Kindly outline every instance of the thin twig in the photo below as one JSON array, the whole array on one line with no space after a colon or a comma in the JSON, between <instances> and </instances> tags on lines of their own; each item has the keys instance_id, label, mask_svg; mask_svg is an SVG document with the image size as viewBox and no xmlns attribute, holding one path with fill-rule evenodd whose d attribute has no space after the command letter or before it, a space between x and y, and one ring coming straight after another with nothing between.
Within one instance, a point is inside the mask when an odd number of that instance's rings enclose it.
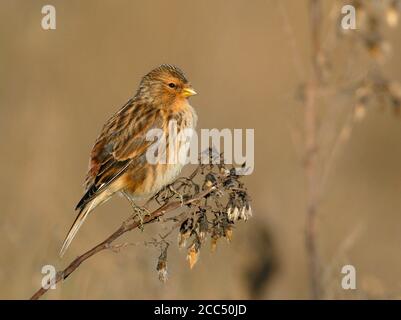
<instances>
[{"instance_id":1,"label":"thin twig","mask_svg":"<svg viewBox=\"0 0 401 320\"><path fill-rule=\"evenodd\" d=\"M187 200L183 203L179 201L170 202L163 205L148 215L144 217L142 222L136 220L128 219L112 234L105 240L75 259L62 271L57 273L55 278L50 281L51 284L55 284L67 278L72 273L85 261L96 254L106 249L112 248L112 243L125 233L141 226L141 225L150 223L169 212L173 211L184 205L189 205L198 201L199 201L216 189L218 186L214 186L193 196L191 199ZM42 288L38 289L31 298L31 300L37 300L47 292L49 288Z\"/></svg>"},{"instance_id":2,"label":"thin twig","mask_svg":"<svg viewBox=\"0 0 401 320\"><path fill-rule=\"evenodd\" d=\"M286 8L282 1L278 0L277 3L281 16L282 16L283 28L286 38L287 36L289 47L290 45L290 50L292 54L293 65L296 71L299 80L302 80L305 74L302 62L300 58L297 50L298 46L294 32L294 30L291 24L290 19L288 16Z\"/></svg>"},{"instance_id":3,"label":"thin twig","mask_svg":"<svg viewBox=\"0 0 401 320\"><path fill-rule=\"evenodd\" d=\"M305 131L305 161L304 165L307 183L307 202L305 232L306 248L308 256L311 289L313 298L318 300L321 296L320 279L320 265L316 242L316 219L318 202L317 181L317 157L318 147L316 134L317 132L317 92L319 85L321 74L319 59L321 53L319 28L321 23L321 5L320 0L310 0L310 15L312 42L312 71L311 76L306 88L306 95L304 119Z\"/></svg>"}]
</instances>

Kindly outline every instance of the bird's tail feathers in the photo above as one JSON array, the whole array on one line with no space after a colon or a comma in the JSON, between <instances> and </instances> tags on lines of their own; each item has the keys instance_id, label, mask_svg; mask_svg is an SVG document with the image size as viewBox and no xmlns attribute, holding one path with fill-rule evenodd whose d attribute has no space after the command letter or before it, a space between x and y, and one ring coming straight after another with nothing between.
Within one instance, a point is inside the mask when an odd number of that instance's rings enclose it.
<instances>
[{"instance_id":1,"label":"bird's tail feathers","mask_svg":"<svg viewBox=\"0 0 401 320\"><path fill-rule=\"evenodd\" d=\"M70 245L75 236L90 212L94 209L95 205L95 201L93 201L81 209L70 229L64 241L61 249L59 254L61 258L63 256Z\"/></svg>"}]
</instances>

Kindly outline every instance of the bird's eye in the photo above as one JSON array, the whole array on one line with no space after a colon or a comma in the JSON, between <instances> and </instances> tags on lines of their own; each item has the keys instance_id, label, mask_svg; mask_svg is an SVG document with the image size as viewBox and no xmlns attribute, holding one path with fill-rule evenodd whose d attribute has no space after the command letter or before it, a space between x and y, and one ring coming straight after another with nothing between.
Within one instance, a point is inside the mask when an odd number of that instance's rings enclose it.
<instances>
[{"instance_id":1,"label":"bird's eye","mask_svg":"<svg viewBox=\"0 0 401 320\"><path fill-rule=\"evenodd\" d=\"M173 83L169 83L169 87L171 88L175 88L177 86Z\"/></svg>"}]
</instances>

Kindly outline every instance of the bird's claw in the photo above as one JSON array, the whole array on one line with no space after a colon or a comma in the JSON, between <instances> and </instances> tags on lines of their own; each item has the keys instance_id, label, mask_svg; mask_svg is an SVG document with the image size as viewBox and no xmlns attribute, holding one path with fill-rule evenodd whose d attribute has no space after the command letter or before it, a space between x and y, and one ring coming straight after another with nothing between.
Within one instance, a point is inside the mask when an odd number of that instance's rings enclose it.
<instances>
[{"instance_id":1,"label":"bird's claw","mask_svg":"<svg viewBox=\"0 0 401 320\"><path fill-rule=\"evenodd\" d=\"M133 206L134 211L133 216L134 219L137 218L139 219L139 228L140 228L142 232L144 228L144 219L152 214L151 213L146 207Z\"/></svg>"},{"instance_id":2,"label":"bird's claw","mask_svg":"<svg viewBox=\"0 0 401 320\"><path fill-rule=\"evenodd\" d=\"M168 187L170 191L180 199L180 203L182 207L184 204L184 200L183 195L176 190L174 188L172 185L168 185L170 186Z\"/></svg>"}]
</instances>

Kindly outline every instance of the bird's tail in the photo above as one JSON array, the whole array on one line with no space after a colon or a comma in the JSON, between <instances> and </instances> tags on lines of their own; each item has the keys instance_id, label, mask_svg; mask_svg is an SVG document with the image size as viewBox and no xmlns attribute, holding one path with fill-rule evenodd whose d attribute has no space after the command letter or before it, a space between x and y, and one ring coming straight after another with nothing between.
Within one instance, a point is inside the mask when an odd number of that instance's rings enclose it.
<instances>
[{"instance_id":1,"label":"bird's tail","mask_svg":"<svg viewBox=\"0 0 401 320\"><path fill-rule=\"evenodd\" d=\"M70 245L72 241L75 236L90 212L96 207L95 202L96 201L92 201L82 208L77 216L68 233L64 241L61 249L59 254L61 258L63 256Z\"/></svg>"}]
</instances>

